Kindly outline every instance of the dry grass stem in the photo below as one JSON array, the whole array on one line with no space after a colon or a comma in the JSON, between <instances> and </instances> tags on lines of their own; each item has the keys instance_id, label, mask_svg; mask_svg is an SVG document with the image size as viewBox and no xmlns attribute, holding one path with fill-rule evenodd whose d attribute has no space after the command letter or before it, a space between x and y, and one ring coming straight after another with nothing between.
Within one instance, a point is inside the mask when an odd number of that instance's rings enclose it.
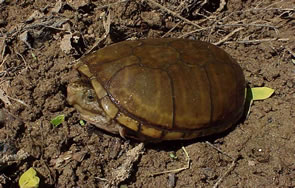
<instances>
[{"instance_id":1,"label":"dry grass stem","mask_svg":"<svg viewBox=\"0 0 295 188\"><path fill-rule=\"evenodd\" d=\"M16 53L20 58L21 56L21 58L25 65L25 69L31 69L31 68L28 64L25 59L20 53L16 51Z\"/></svg>"},{"instance_id":2,"label":"dry grass stem","mask_svg":"<svg viewBox=\"0 0 295 188\"><path fill-rule=\"evenodd\" d=\"M226 1L225 0L221 0L219 4L219 8L216 10L216 14L217 13L221 12L224 8L226 4Z\"/></svg>"},{"instance_id":3,"label":"dry grass stem","mask_svg":"<svg viewBox=\"0 0 295 188\"><path fill-rule=\"evenodd\" d=\"M179 26L181 22L177 22L179 23L175 24L175 26L173 27L160 38L164 38L170 33L178 26Z\"/></svg>"},{"instance_id":4,"label":"dry grass stem","mask_svg":"<svg viewBox=\"0 0 295 188\"><path fill-rule=\"evenodd\" d=\"M126 3L130 0L121 0L117 1L117 2L104 5L100 6L96 8L98 10L103 9L116 5L120 3Z\"/></svg>"},{"instance_id":5,"label":"dry grass stem","mask_svg":"<svg viewBox=\"0 0 295 188\"><path fill-rule=\"evenodd\" d=\"M294 57L295 57L295 53L288 47L285 47L288 52Z\"/></svg>"},{"instance_id":6,"label":"dry grass stem","mask_svg":"<svg viewBox=\"0 0 295 188\"><path fill-rule=\"evenodd\" d=\"M217 181L214 185L213 188L217 188L224 178L232 171L236 164L236 163L235 159L234 162L233 160L230 166L227 170Z\"/></svg>"},{"instance_id":7,"label":"dry grass stem","mask_svg":"<svg viewBox=\"0 0 295 188\"><path fill-rule=\"evenodd\" d=\"M264 42L277 41L286 42L284 41L289 41L289 38L264 38L266 39L261 39L249 40L233 41L228 41L224 43L259 43Z\"/></svg>"},{"instance_id":8,"label":"dry grass stem","mask_svg":"<svg viewBox=\"0 0 295 188\"><path fill-rule=\"evenodd\" d=\"M109 34L110 30L111 20L111 13L109 10L107 17L105 18L104 16L103 20L103 24L105 31L104 35L96 41L92 47L88 50L87 51L84 55L88 54L94 50L100 43L106 39Z\"/></svg>"},{"instance_id":9,"label":"dry grass stem","mask_svg":"<svg viewBox=\"0 0 295 188\"><path fill-rule=\"evenodd\" d=\"M227 175L232 171L236 164L237 158L234 158L228 154L224 152L209 142L207 140L206 143L207 144L219 152L228 157L232 160L232 162L230 166L227 170L217 181L214 185L213 188L217 188L218 186Z\"/></svg>"},{"instance_id":10,"label":"dry grass stem","mask_svg":"<svg viewBox=\"0 0 295 188\"><path fill-rule=\"evenodd\" d=\"M185 148L186 147L182 147L183 152L184 151L186 158L187 163L184 167L176 169L164 171L151 174L148 176L155 176L168 173L178 173L182 171L190 168L190 158Z\"/></svg>"},{"instance_id":11,"label":"dry grass stem","mask_svg":"<svg viewBox=\"0 0 295 188\"><path fill-rule=\"evenodd\" d=\"M175 12L170 10L170 9L167 8L156 2L152 0L145 0L155 5L156 6L157 6L161 9L167 12L180 19L187 23L188 23L197 27L197 28L201 29L202 27L195 23L181 16Z\"/></svg>"},{"instance_id":12,"label":"dry grass stem","mask_svg":"<svg viewBox=\"0 0 295 188\"><path fill-rule=\"evenodd\" d=\"M236 33L245 28L241 27L239 28L238 28L233 31L224 37L224 38L217 42L213 43L215 45L219 45L225 42L226 41L232 36Z\"/></svg>"},{"instance_id":13,"label":"dry grass stem","mask_svg":"<svg viewBox=\"0 0 295 188\"><path fill-rule=\"evenodd\" d=\"M226 156L233 160L234 160L234 158L221 150L215 146L211 143L207 141L205 143L207 144L214 149Z\"/></svg>"}]
</instances>

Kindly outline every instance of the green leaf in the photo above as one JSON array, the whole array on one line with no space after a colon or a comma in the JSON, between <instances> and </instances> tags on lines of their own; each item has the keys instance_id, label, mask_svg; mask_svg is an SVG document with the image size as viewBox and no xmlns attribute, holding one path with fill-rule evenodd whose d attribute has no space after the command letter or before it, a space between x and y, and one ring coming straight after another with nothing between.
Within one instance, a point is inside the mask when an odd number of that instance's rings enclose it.
<instances>
[{"instance_id":1,"label":"green leaf","mask_svg":"<svg viewBox=\"0 0 295 188\"><path fill-rule=\"evenodd\" d=\"M174 153L170 153L169 156L173 159L177 159L177 157Z\"/></svg>"},{"instance_id":2,"label":"green leaf","mask_svg":"<svg viewBox=\"0 0 295 188\"><path fill-rule=\"evenodd\" d=\"M35 54L33 53L31 53L32 56L34 60L37 60L37 58Z\"/></svg>"},{"instance_id":3,"label":"green leaf","mask_svg":"<svg viewBox=\"0 0 295 188\"><path fill-rule=\"evenodd\" d=\"M57 116L50 121L50 123L56 127L62 123L64 122L65 116L64 115L60 115L58 116Z\"/></svg>"},{"instance_id":4,"label":"green leaf","mask_svg":"<svg viewBox=\"0 0 295 188\"><path fill-rule=\"evenodd\" d=\"M85 121L84 120L80 120L79 123L82 127L83 126L85 125Z\"/></svg>"},{"instance_id":5,"label":"green leaf","mask_svg":"<svg viewBox=\"0 0 295 188\"><path fill-rule=\"evenodd\" d=\"M19 184L20 188L38 188L39 186L40 179L39 178L37 175L37 173L34 169L34 168L30 167L27 171L22 174L19 180Z\"/></svg>"},{"instance_id":6,"label":"green leaf","mask_svg":"<svg viewBox=\"0 0 295 188\"><path fill-rule=\"evenodd\" d=\"M253 101L258 100L264 100L268 98L274 93L274 89L266 87L253 87L255 88L250 88L250 91L248 92L251 92L252 98Z\"/></svg>"}]
</instances>

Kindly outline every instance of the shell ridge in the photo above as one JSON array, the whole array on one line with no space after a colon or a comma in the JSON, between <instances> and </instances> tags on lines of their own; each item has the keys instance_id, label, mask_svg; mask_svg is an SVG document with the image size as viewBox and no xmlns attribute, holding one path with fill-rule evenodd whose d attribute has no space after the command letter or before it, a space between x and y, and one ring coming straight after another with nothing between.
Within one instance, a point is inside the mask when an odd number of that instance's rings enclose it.
<instances>
[{"instance_id":1,"label":"shell ridge","mask_svg":"<svg viewBox=\"0 0 295 188\"><path fill-rule=\"evenodd\" d=\"M174 85L173 80L171 76L168 71L165 71L167 74L170 81L171 89L172 105L172 124L171 129L174 129L175 127L175 114L176 116L175 112L176 114L175 109L175 96Z\"/></svg>"},{"instance_id":2,"label":"shell ridge","mask_svg":"<svg viewBox=\"0 0 295 188\"><path fill-rule=\"evenodd\" d=\"M119 72L122 71L127 68L134 66L138 66L154 70L158 70L162 71L166 73L170 81L171 87L171 97L172 95L174 96L173 82L171 77L168 72L165 69L161 68L156 68L147 66L147 65L136 63L137 64L133 64L126 66L123 67L116 72L115 73L107 82L104 87L106 91L108 96L110 99L119 110L120 111L123 113L136 120L139 122L139 126L138 130L142 129L141 128L142 123L143 124L146 126L148 126L157 129L162 130L164 129L169 131L171 128L170 126L168 129L159 124L150 123L149 121L141 117L139 117L130 112L119 104L119 102L113 96L109 91L108 88L109 88L112 81ZM175 115L175 97L173 97L172 100L173 103L172 104L172 128L173 128L174 127Z\"/></svg>"},{"instance_id":3,"label":"shell ridge","mask_svg":"<svg viewBox=\"0 0 295 188\"><path fill-rule=\"evenodd\" d=\"M212 86L211 81L209 77L208 72L206 68L206 66L202 67L200 67L204 69L206 76L206 77L208 81L209 87L208 86L209 90L210 106L210 120L209 124L211 124L213 119L214 108L213 104L212 93L212 88L211 88Z\"/></svg>"},{"instance_id":4,"label":"shell ridge","mask_svg":"<svg viewBox=\"0 0 295 188\"><path fill-rule=\"evenodd\" d=\"M136 66L137 65L141 65L138 63L133 63L135 64L128 65L123 67L115 72L107 82L106 82L105 86L102 86L106 89L109 89L109 86L111 82L118 73L129 67Z\"/></svg>"}]
</instances>

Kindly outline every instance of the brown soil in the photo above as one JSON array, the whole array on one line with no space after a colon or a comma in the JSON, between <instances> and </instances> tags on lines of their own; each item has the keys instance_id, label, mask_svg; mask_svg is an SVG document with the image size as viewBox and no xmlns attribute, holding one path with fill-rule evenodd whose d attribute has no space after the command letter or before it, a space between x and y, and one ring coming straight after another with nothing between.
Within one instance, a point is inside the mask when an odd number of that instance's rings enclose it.
<instances>
[{"instance_id":1,"label":"brown soil","mask_svg":"<svg viewBox=\"0 0 295 188\"><path fill-rule=\"evenodd\" d=\"M295 26L294 18L295 2L291 0L233 0L224 2L216 0L200 1L156 1L164 7L160 7L150 1L117 1L113 0L95 1L62 1L56 2L51 0L25 1L6 0L0 2L0 97L2 101L0 115L0 187L15 187L18 183L19 178L30 166L35 168L40 178L40 187L107 187L120 185L126 187L295 187L295 44L294 40ZM135 38L158 38L163 37L181 37L202 40L217 44L235 58L243 68L245 76L251 87L266 86L275 89L274 95L266 100L254 102L248 118L226 133L216 136L184 142L170 142L146 145L143 153L137 151L137 157L127 154L132 149L140 144L132 140L125 140L97 129L87 123L83 127L79 123L80 118L76 110L66 102L66 87L76 76L72 69L73 61L92 48L97 49L119 41ZM180 168L186 165L186 156L181 147L184 146L190 158L190 167L177 173L166 173L151 177L153 173ZM49 122L53 117L64 114L66 120L56 128ZM122 178L118 178L118 169L129 167ZM208 142L219 148L222 152L215 150ZM171 10L178 15L169 13L164 8ZM173 152L177 159L170 156ZM198 28L197 24L204 29ZM194 25L186 20L192 21Z\"/></svg>"}]
</instances>

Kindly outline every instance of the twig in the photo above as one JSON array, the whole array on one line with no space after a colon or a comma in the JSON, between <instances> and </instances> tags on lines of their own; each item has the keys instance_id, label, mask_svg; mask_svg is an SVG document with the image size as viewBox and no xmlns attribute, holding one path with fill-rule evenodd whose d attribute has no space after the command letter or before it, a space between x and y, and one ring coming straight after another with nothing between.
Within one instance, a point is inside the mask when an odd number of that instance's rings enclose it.
<instances>
[{"instance_id":1,"label":"twig","mask_svg":"<svg viewBox=\"0 0 295 188\"><path fill-rule=\"evenodd\" d=\"M267 11L274 11L272 10L281 11L293 11L295 10L295 6L294 8L266 8L282 2L285 3L285 1L283 0L282 1L273 3L274 4L271 4L268 6L264 8L255 8L260 5L259 4L254 8L244 10L240 11L236 11L232 12L228 15L219 20L219 21L224 20L227 18L228 18L237 13L243 13L253 11L262 11L260 10Z\"/></svg>"},{"instance_id":2,"label":"twig","mask_svg":"<svg viewBox=\"0 0 295 188\"><path fill-rule=\"evenodd\" d=\"M226 4L226 1L225 0L221 0L219 4L219 8L214 12L217 13L221 12L221 10L223 10Z\"/></svg>"},{"instance_id":3,"label":"twig","mask_svg":"<svg viewBox=\"0 0 295 188\"><path fill-rule=\"evenodd\" d=\"M288 47L285 47L288 52L294 57L295 57L295 53Z\"/></svg>"},{"instance_id":4,"label":"twig","mask_svg":"<svg viewBox=\"0 0 295 188\"><path fill-rule=\"evenodd\" d=\"M145 0L148 1L153 4L157 6L163 10L171 14L176 17L177 17L182 20L190 24L195 26L200 29L203 28L197 24L196 24L193 22L181 16L175 12L174 12L158 3L152 0Z\"/></svg>"},{"instance_id":5,"label":"twig","mask_svg":"<svg viewBox=\"0 0 295 188\"><path fill-rule=\"evenodd\" d=\"M224 178L224 177L230 173L234 167L236 163L236 160L233 160L230 166L227 170L217 181L214 185L213 188L217 188Z\"/></svg>"},{"instance_id":6,"label":"twig","mask_svg":"<svg viewBox=\"0 0 295 188\"><path fill-rule=\"evenodd\" d=\"M176 169L164 171L151 174L148 176L155 176L168 173L178 173L182 171L190 168L190 158L185 148L186 147L182 147L183 152L184 151L186 158L187 163L184 167Z\"/></svg>"},{"instance_id":7,"label":"twig","mask_svg":"<svg viewBox=\"0 0 295 188\"><path fill-rule=\"evenodd\" d=\"M210 27L206 27L201 29L197 29L186 33L178 37L179 38L183 38L194 33L202 31L207 30L211 28L211 25Z\"/></svg>"},{"instance_id":8,"label":"twig","mask_svg":"<svg viewBox=\"0 0 295 188\"><path fill-rule=\"evenodd\" d=\"M225 177L225 176L229 174L235 166L236 162L238 158L234 158L221 150L209 142L207 140L206 143L207 144L219 152L228 157L233 160L232 161L232 162L230 166L227 170L217 181L214 185L213 188L217 188L222 181Z\"/></svg>"},{"instance_id":9,"label":"twig","mask_svg":"<svg viewBox=\"0 0 295 188\"><path fill-rule=\"evenodd\" d=\"M0 65L1 68L5 62L6 61L9 54L7 54L2 60L1 64Z\"/></svg>"},{"instance_id":10,"label":"twig","mask_svg":"<svg viewBox=\"0 0 295 188\"><path fill-rule=\"evenodd\" d=\"M109 12L106 19L104 18L103 20L103 24L105 31L104 35L98 40L95 43L85 54L85 55L89 53L99 45L102 41L106 39L110 31L111 19L111 13L109 10Z\"/></svg>"},{"instance_id":11,"label":"twig","mask_svg":"<svg viewBox=\"0 0 295 188\"><path fill-rule=\"evenodd\" d=\"M224 24L217 27L235 26L248 26L261 27L265 27L272 28L276 33L277 35L279 32L276 26L269 25L265 24L255 24L255 22L248 24Z\"/></svg>"},{"instance_id":12,"label":"twig","mask_svg":"<svg viewBox=\"0 0 295 188\"><path fill-rule=\"evenodd\" d=\"M207 141L206 140L206 144L207 144L219 152L233 160L234 160L234 158L221 150L215 146L211 143Z\"/></svg>"},{"instance_id":13,"label":"twig","mask_svg":"<svg viewBox=\"0 0 295 188\"><path fill-rule=\"evenodd\" d=\"M288 38L264 38L266 39L261 39L249 40L233 41L224 42L227 43L259 43L263 42L278 41L287 41L290 39Z\"/></svg>"},{"instance_id":14,"label":"twig","mask_svg":"<svg viewBox=\"0 0 295 188\"><path fill-rule=\"evenodd\" d=\"M224 24L220 25L221 27L232 26L248 26L263 27L269 27L275 29L277 29L277 27L275 26L264 24L253 24L249 23L251 24Z\"/></svg>"},{"instance_id":15,"label":"twig","mask_svg":"<svg viewBox=\"0 0 295 188\"><path fill-rule=\"evenodd\" d=\"M17 55L21 57L21 58L24 62L26 70L28 67L28 69L32 69L31 68L27 63L25 59L19 52L15 50Z\"/></svg>"},{"instance_id":16,"label":"twig","mask_svg":"<svg viewBox=\"0 0 295 188\"><path fill-rule=\"evenodd\" d=\"M6 46L5 42L5 38L2 39L4 40L0 40L0 54L1 52L0 63L4 58Z\"/></svg>"},{"instance_id":17,"label":"twig","mask_svg":"<svg viewBox=\"0 0 295 188\"><path fill-rule=\"evenodd\" d=\"M179 23L175 24L175 26L173 27L160 38L164 38L170 33L178 26L179 26L181 22L177 22Z\"/></svg>"},{"instance_id":18,"label":"twig","mask_svg":"<svg viewBox=\"0 0 295 188\"><path fill-rule=\"evenodd\" d=\"M126 1L126 3L130 0L121 0L114 3L110 3L110 4L100 6L96 8L98 10L107 8L111 6L113 6L120 3L125 3Z\"/></svg>"},{"instance_id":19,"label":"twig","mask_svg":"<svg viewBox=\"0 0 295 188\"><path fill-rule=\"evenodd\" d=\"M29 107L26 103L21 100L11 97L7 95L8 98L17 102L29 108Z\"/></svg>"},{"instance_id":20,"label":"twig","mask_svg":"<svg viewBox=\"0 0 295 188\"><path fill-rule=\"evenodd\" d=\"M239 28L238 28L233 31L224 37L224 38L217 42L216 42L212 44L219 45L223 43L227 40L237 32L245 28L241 27Z\"/></svg>"}]
</instances>

